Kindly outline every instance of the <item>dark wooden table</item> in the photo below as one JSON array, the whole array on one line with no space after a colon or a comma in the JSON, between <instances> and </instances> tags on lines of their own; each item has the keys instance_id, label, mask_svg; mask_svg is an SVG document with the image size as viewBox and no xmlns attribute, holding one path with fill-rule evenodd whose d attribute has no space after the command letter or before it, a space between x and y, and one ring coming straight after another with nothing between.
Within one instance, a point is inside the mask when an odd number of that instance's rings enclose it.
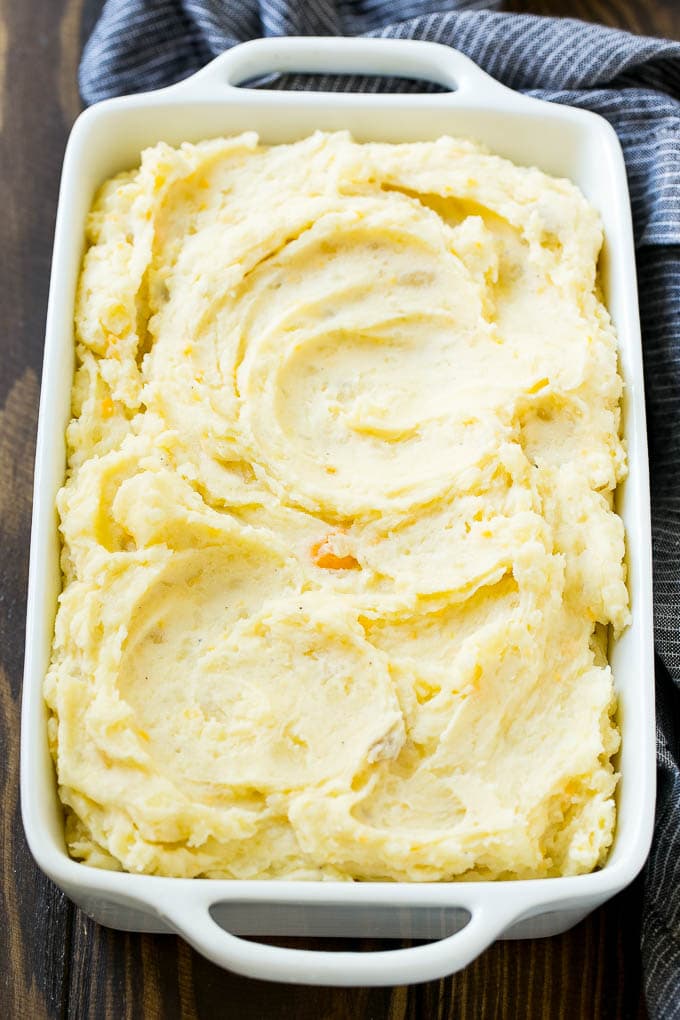
<instances>
[{"instance_id":1,"label":"dark wooden table","mask_svg":"<svg viewBox=\"0 0 680 1020\"><path fill-rule=\"evenodd\" d=\"M587 1020L644 1017L638 949L641 887L639 882L564 936L551 939L496 944L465 971L447 980L409 988L373 989L311 988L260 983L225 973L198 956L180 938L119 933L94 925L35 868L24 841L18 801L19 719L34 447L51 247L60 168L67 132L80 107L75 77L81 45L98 14L100 0L0 0L0 81L1 109L0 214L2 221L0 308L0 759L0 1020L38 1020L61 1017L124 1020L292 1018L299 1020L490 1020L494 1018ZM580 17L643 33L680 38L680 0L514 0L506 6L519 11Z\"/></svg>"}]
</instances>

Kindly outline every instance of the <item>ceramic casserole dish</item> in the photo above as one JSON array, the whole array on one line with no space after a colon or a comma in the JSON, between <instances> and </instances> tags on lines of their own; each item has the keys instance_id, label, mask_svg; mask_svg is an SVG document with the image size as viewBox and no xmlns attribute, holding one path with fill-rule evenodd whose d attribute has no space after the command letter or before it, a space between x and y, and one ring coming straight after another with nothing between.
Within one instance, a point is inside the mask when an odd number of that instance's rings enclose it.
<instances>
[{"instance_id":1,"label":"ceramic casserole dish","mask_svg":"<svg viewBox=\"0 0 680 1020\"><path fill-rule=\"evenodd\" d=\"M105 925L123 930L178 933L213 962L242 974L271 980L329 985L394 985L440 978L464 967L497 938L530 938L561 933L632 881L643 865L650 846L654 814L655 758L650 517L642 364L630 204L621 149L612 127L593 113L527 98L503 87L454 49L430 43L376 39L285 38L259 40L237 46L182 83L157 92L106 101L84 112L74 126L65 156L54 246L36 459L22 722L21 785L23 821L31 851L42 870L91 917ZM70 859L65 846L62 813L47 741L42 685L48 662L61 577L55 497L65 475L65 429L69 418L74 361L73 316L75 290L83 252L85 220L97 187L107 178L138 163L140 150L161 140L173 144L240 132L254 128L265 143L291 142L318 130L349 129L358 141L402 142L434 139L443 134L474 138L505 158L574 180L601 215L606 239L600 268L604 297L617 329L624 386L623 421L631 472L617 493L617 508L625 523L632 623L609 650L619 702L622 747L616 762L620 774L615 841L605 867L589 875L526 881L423 883L240 881L167 878L98 870ZM240 88L239 83L275 71L393 74L437 82L447 90L430 94L378 94L293 92ZM243 939L239 935L340 936L428 940L424 945L370 952L327 952L282 948Z\"/></svg>"}]
</instances>

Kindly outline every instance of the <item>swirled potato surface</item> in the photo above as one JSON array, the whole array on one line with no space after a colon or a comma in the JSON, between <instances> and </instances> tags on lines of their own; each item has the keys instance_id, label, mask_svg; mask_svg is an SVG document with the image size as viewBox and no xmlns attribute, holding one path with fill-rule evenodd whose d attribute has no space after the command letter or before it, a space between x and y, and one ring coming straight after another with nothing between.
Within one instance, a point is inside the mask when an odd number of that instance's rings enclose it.
<instances>
[{"instance_id":1,"label":"swirled potato surface","mask_svg":"<svg viewBox=\"0 0 680 1020\"><path fill-rule=\"evenodd\" d=\"M471 142L449 138L418 144L358 144L341 131L268 148L254 134L144 151L140 166L103 184L90 215L76 310L77 361L66 482L58 497L64 579L45 694L70 853L93 866L175 876L405 880L522 878L586 873L605 861L615 827L616 696L606 655L607 633L627 626L623 525L613 509L613 492L625 473L615 335L597 286L600 219L573 184L495 157Z\"/></svg>"}]
</instances>

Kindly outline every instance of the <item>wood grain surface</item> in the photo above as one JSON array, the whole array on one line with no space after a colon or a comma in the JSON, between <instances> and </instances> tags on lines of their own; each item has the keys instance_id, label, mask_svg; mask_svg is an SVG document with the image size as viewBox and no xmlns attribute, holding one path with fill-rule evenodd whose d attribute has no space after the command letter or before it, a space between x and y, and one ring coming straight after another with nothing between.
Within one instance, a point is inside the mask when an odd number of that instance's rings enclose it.
<instances>
[{"instance_id":1,"label":"wood grain surface","mask_svg":"<svg viewBox=\"0 0 680 1020\"><path fill-rule=\"evenodd\" d=\"M301 1020L494 1020L511 1017L520 1020L614 1020L644 1017L638 949L641 887L639 882L561 938L496 944L463 972L446 980L408 988L340 989L283 986L239 978L212 966L176 937L119 933L94 925L35 868L25 843L18 804L19 717L34 447L51 247L61 161L67 133L80 107L75 76L82 43L98 14L99 0L0 0L0 207L2 218L0 301L0 767L0 1020L37 1020L67 1017L76 1020L186 1020L294 1018ZM579 17L644 33L680 38L680 0L515 0L506 6L519 11ZM369 950L373 944L353 943Z\"/></svg>"}]
</instances>

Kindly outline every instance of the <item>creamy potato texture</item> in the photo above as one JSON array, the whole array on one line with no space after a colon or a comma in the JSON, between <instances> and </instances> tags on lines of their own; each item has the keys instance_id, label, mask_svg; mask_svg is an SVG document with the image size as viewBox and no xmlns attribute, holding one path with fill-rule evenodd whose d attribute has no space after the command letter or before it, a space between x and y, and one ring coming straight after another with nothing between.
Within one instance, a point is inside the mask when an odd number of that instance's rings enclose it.
<instances>
[{"instance_id":1,"label":"creamy potato texture","mask_svg":"<svg viewBox=\"0 0 680 1020\"><path fill-rule=\"evenodd\" d=\"M59 495L64 580L45 695L71 854L91 865L178 876L425 880L549 876L587 872L605 860L614 828L615 695L605 653L607 628L623 629L629 618L622 523L613 510L612 493L625 472L615 336L598 291L596 269L602 238L598 216L572 184L508 162L467 141L445 138L421 144L356 144L346 133L316 134L295 144L266 147L250 133L173 149L162 143L144 152L140 167L103 185L90 216L76 311L77 360L66 482Z\"/></svg>"}]
</instances>

